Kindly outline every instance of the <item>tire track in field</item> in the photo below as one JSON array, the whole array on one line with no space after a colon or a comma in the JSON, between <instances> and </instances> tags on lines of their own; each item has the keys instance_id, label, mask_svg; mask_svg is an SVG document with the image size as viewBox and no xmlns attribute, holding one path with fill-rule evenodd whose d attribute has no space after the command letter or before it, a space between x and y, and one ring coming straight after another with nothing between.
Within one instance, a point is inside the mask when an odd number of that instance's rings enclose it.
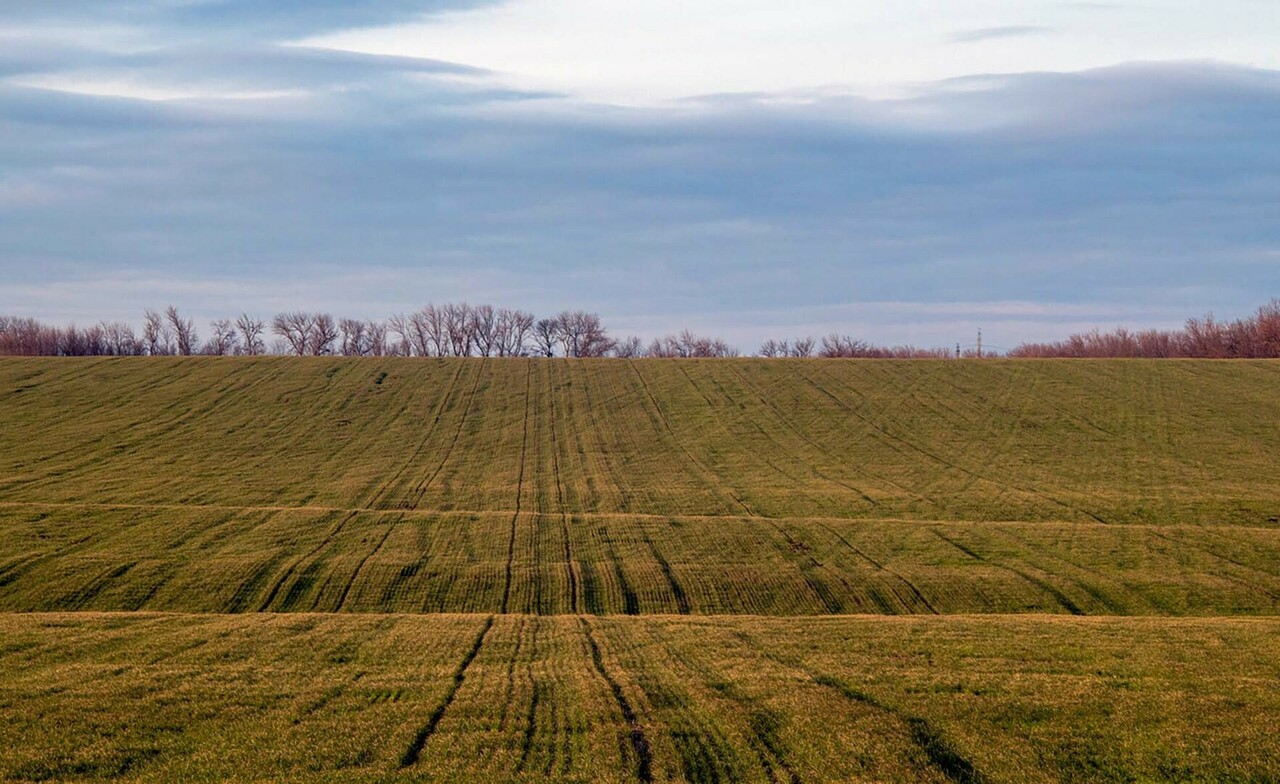
<instances>
[{"instance_id":1,"label":"tire track in field","mask_svg":"<svg viewBox=\"0 0 1280 784\"><path fill-rule=\"evenodd\" d=\"M355 517L357 513L349 513L340 520L316 546L294 561L274 584L266 598L258 608L258 612L265 612L272 604L285 583L295 572L299 566L319 553L333 542L334 538L338 536L347 523Z\"/></svg>"},{"instance_id":2,"label":"tire track in field","mask_svg":"<svg viewBox=\"0 0 1280 784\"><path fill-rule=\"evenodd\" d=\"M589 646L593 666L597 673L609 688L621 715L628 727L627 746L635 760L637 779L643 784L649 784L653 781L652 768L652 753L648 739L635 711L619 683L606 668L600 648L591 625L585 618L579 616L578 620Z\"/></svg>"},{"instance_id":3,"label":"tire track in field","mask_svg":"<svg viewBox=\"0 0 1280 784\"><path fill-rule=\"evenodd\" d=\"M416 461L433 437L435 430L441 419L448 403L456 391L457 383L466 364L459 362L447 388L437 404L431 424L427 429L427 433L414 450L410 456L401 466L392 477L376 490L367 505L371 508L377 508L396 485L404 474Z\"/></svg>"},{"instance_id":4,"label":"tire track in field","mask_svg":"<svg viewBox=\"0 0 1280 784\"><path fill-rule=\"evenodd\" d=\"M881 435L884 439L901 445L943 466L997 486L1016 490L1027 495L1035 497L1077 514L1086 516L1101 524L1107 524L1107 521L1090 511L1076 507L1039 491L1022 487L1011 482L996 480L945 458L909 439L894 434L870 418L853 408L803 372L797 371L799 376L803 378L832 401Z\"/></svg>"},{"instance_id":5,"label":"tire track in field","mask_svg":"<svg viewBox=\"0 0 1280 784\"><path fill-rule=\"evenodd\" d=\"M525 727L521 737L520 756L514 771L518 775L523 773L528 763L538 729L537 722L537 713L539 705L542 701L545 688L541 683L534 681L531 688L531 696L525 719ZM554 752L548 756L544 778L549 778L554 764Z\"/></svg>"},{"instance_id":6,"label":"tire track in field","mask_svg":"<svg viewBox=\"0 0 1280 784\"><path fill-rule=\"evenodd\" d=\"M605 545L606 553L610 560L616 581L623 598L623 609L625 614L633 616L640 615L638 597L626 575L624 569L606 525L601 525L597 529Z\"/></svg>"},{"instance_id":7,"label":"tire track in field","mask_svg":"<svg viewBox=\"0 0 1280 784\"><path fill-rule=\"evenodd\" d=\"M526 455L530 415L532 362L526 364L525 400L523 422L523 427L515 509L511 519L509 540L505 570L505 580L500 612L505 615L508 611L513 578L513 571L518 524L522 506L522 491L527 459ZM535 563L535 580L538 579Z\"/></svg>"},{"instance_id":8,"label":"tire track in field","mask_svg":"<svg viewBox=\"0 0 1280 784\"><path fill-rule=\"evenodd\" d=\"M633 360L628 359L628 364L632 369L639 380L652 410L656 413L658 422L666 431L670 439L684 454L689 463L699 470L708 486L725 494L732 500L734 505L744 510L748 516L756 516L755 512L739 497L720 480L719 476L698 460L677 436L646 381Z\"/></svg>"},{"instance_id":9,"label":"tire track in field","mask_svg":"<svg viewBox=\"0 0 1280 784\"><path fill-rule=\"evenodd\" d=\"M968 556L985 564L998 568L1016 575L1054 597L1060 605L1074 615L1087 615L1085 611L1059 589L1046 581L1029 574L1015 567L988 559L969 547L958 542L942 533L933 527L929 527L929 531L940 539Z\"/></svg>"},{"instance_id":10,"label":"tire track in field","mask_svg":"<svg viewBox=\"0 0 1280 784\"><path fill-rule=\"evenodd\" d=\"M534 664L537 654L538 635L541 629L541 618L536 617L532 619L533 626L529 644L530 654L525 669L531 688L530 700L527 707L521 739L521 753L514 772L518 775L523 772L528 762L538 730L537 719L537 712L544 688L534 674Z\"/></svg>"},{"instance_id":11,"label":"tire track in field","mask_svg":"<svg viewBox=\"0 0 1280 784\"><path fill-rule=\"evenodd\" d=\"M479 387L488 366L486 359L479 359L480 366L476 374L476 379L469 392L460 417L457 428L447 446L438 466L425 480L419 482L413 489L414 499L411 503L406 500L401 505L410 508L416 508L427 491L435 480L443 470L460 440L467 421L467 417L474 401L476 391Z\"/></svg>"},{"instance_id":12,"label":"tire track in field","mask_svg":"<svg viewBox=\"0 0 1280 784\"><path fill-rule=\"evenodd\" d=\"M635 451L634 429L625 424L619 427L610 419L601 420L608 415L608 409L600 409L603 413L601 417L597 417L597 407L589 391L589 387L584 383L582 388L592 433L595 437L600 459L619 498L618 510L623 513L629 512L633 507L633 493L627 482L622 480L613 459L616 452L624 454ZM607 433L617 437L624 433L628 435L630 446L615 450L604 444L598 434ZM612 392L612 385L618 382L620 374L611 373L607 374L598 373L593 378L608 382ZM616 392L612 398L606 397L606 400L618 398Z\"/></svg>"},{"instance_id":13,"label":"tire track in field","mask_svg":"<svg viewBox=\"0 0 1280 784\"><path fill-rule=\"evenodd\" d=\"M136 566L137 562L135 561L112 567L100 574L68 596L58 601L58 606L62 609L73 611L82 609L102 592L109 584L122 577Z\"/></svg>"},{"instance_id":14,"label":"tire track in field","mask_svg":"<svg viewBox=\"0 0 1280 784\"><path fill-rule=\"evenodd\" d=\"M813 556L808 545L796 539L777 522L768 518L758 518L763 520L782 536L788 547L781 552L787 560L796 563L795 559L787 558L787 553L793 553L799 556L799 561L796 565L805 583L821 603L827 614L844 614L844 604L832 591L830 586L814 574L814 570L824 570L833 574L848 591L850 587L844 577L827 566ZM878 603L885 614L892 614L892 608L887 605L881 597L875 596Z\"/></svg>"},{"instance_id":15,"label":"tire track in field","mask_svg":"<svg viewBox=\"0 0 1280 784\"><path fill-rule=\"evenodd\" d=\"M350 577L344 586L335 604L333 612L338 612L342 610L352 589L356 583L365 565L385 544L396 525L403 519L403 514L387 523L386 531L373 549L368 552L357 564Z\"/></svg>"},{"instance_id":16,"label":"tire track in field","mask_svg":"<svg viewBox=\"0 0 1280 784\"><path fill-rule=\"evenodd\" d=\"M653 556L664 576L677 606L678 614L686 615L690 613L690 605L686 594L683 588L676 578L670 564L662 554L646 528L640 526L643 533L643 540L648 546Z\"/></svg>"},{"instance_id":17,"label":"tire track in field","mask_svg":"<svg viewBox=\"0 0 1280 784\"><path fill-rule=\"evenodd\" d=\"M549 428L552 462L552 472L557 494L557 509L560 519L565 563L569 581L570 605L571 613L576 615L579 611L578 570L574 563L570 533L570 528L564 498L562 478L559 461L559 445L555 421L556 416L555 395L552 375L548 373L548 386Z\"/></svg>"},{"instance_id":18,"label":"tire track in field","mask_svg":"<svg viewBox=\"0 0 1280 784\"><path fill-rule=\"evenodd\" d=\"M684 779L695 784L716 784L741 781L747 776L738 748L726 735L723 722L708 718L688 690L691 681L682 673L676 677L673 667L651 666L635 672L637 685L651 705L670 712L663 722L665 732L675 747ZM704 679L716 691L727 686L727 681ZM677 662L684 663L663 640L662 644Z\"/></svg>"},{"instance_id":19,"label":"tire track in field","mask_svg":"<svg viewBox=\"0 0 1280 784\"><path fill-rule=\"evenodd\" d=\"M908 713L850 685L839 679L816 670L797 658L769 651L747 632L739 631L734 635L760 656L803 675L817 685L832 690L851 702L878 710L892 717L908 730L911 741L924 754L928 764L954 784L985 784L988 780L965 755L948 741L943 733L928 719Z\"/></svg>"},{"instance_id":20,"label":"tire track in field","mask_svg":"<svg viewBox=\"0 0 1280 784\"><path fill-rule=\"evenodd\" d=\"M26 478L1 480L0 491L7 492L40 484L52 479L64 480L87 468L152 440L153 434L166 432L174 424L215 407L221 400L209 395L209 390L202 387L191 387L188 393L171 402L162 411L176 411L168 419L158 419L155 409L148 408L132 421L121 424L117 422L111 430L95 438L37 457L28 464L28 469L70 455L74 459L60 466L56 474L44 473ZM184 375L162 372L150 378L143 378L134 394L148 391L153 387L181 385ZM204 401L202 410L195 406L183 407L182 402L189 401ZM133 399L123 398L116 401L115 411L121 409ZM100 445L98 450L86 454L86 449ZM131 390L120 390L122 396ZM124 437L123 441L110 440ZM186 384L178 389L187 389Z\"/></svg>"},{"instance_id":21,"label":"tire track in field","mask_svg":"<svg viewBox=\"0 0 1280 784\"><path fill-rule=\"evenodd\" d=\"M449 687L441 702L415 734L399 761L399 769L405 769L413 766L418 762L427 743L438 727L447 710L455 699L466 678L468 669L479 653L489 632L494 624L495 616L489 615L469 650L455 670Z\"/></svg>"},{"instance_id":22,"label":"tire track in field","mask_svg":"<svg viewBox=\"0 0 1280 784\"><path fill-rule=\"evenodd\" d=\"M179 512L186 511L206 511L260 513L294 512L343 513L351 512L374 515L396 515L398 519L413 518L428 518L446 515L506 516L512 513L511 509L486 508L482 509L395 509L314 505L248 505L103 502L0 501L0 510L7 509L127 510ZM1044 520L1001 520L1000 525L1039 526L1048 521L1075 526L1101 526L1131 530L1165 529L1183 527L1219 531L1275 533L1277 525L1255 525L1207 520L1203 522L1163 524L1145 522L1119 523L1088 521L1075 518L1052 518ZM797 522L818 521L908 523L913 524L938 523L976 525L972 519L954 519L939 517L882 516L870 517L863 516L845 517L828 514L771 515L772 520ZM586 519L634 519L708 521L718 521L736 516L723 514L634 512L577 512L574 517ZM222 527L237 520L231 516L217 525ZM524 513L551 516L549 512L527 511ZM738 517L745 519L759 516L747 514ZM204 528L196 533L206 533Z\"/></svg>"},{"instance_id":23,"label":"tire track in field","mask_svg":"<svg viewBox=\"0 0 1280 784\"><path fill-rule=\"evenodd\" d=\"M1078 563L1060 554L1048 546L1033 540L1025 536L1021 536L1001 526L991 526L983 529L1014 543L1018 546L1027 548L1049 559L1091 576L1105 579L1108 575L1100 575L1097 570ZM1131 614L1126 609L1093 585L1077 577L1071 577L1072 582L1102 606L1108 614L1121 615ZM1138 592L1134 592L1144 601L1152 601ZM1123 589L1133 591L1127 585L1120 583ZM1062 572L1053 572L1066 577Z\"/></svg>"},{"instance_id":24,"label":"tire track in field","mask_svg":"<svg viewBox=\"0 0 1280 784\"><path fill-rule=\"evenodd\" d=\"M940 613L916 586L895 570L872 558L859 548L854 545L845 537L824 521L814 521L816 525L826 530L835 538L856 555L870 564L878 570L884 571L897 579L934 615Z\"/></svg>"},{"instance_id":25,"label":"tire track in field","mask_svg":"<svg viewBox=\"0 0 1280 784\"><path fill-rule=\"evenodd\" d=\"M524 644L525 630L530 621L529 616L520 616L517 621L514 649L507 659L506 685L501 715L498 726L502 733L506 731L511 713L512 703L515 692L515 673ZM536 616L534 620L536 630Z\"/></svg>"},{"instance_id":26,"label":"tire track in field","mask_svg":"<svg viewBox=\"0 0 1280 784\"><path fill-rule=\"evenodd\" d=\"M736 366L729 364L729 369L741 382L773 415L773 419L825 458L840 462L830 451L819 445L803 433L753 384L741 372ZM851 484L829 476L820 471L809 462L799 457L792 450L785 448L778 439L768 433L757 425L757 429L777 447L789 455L801 465L807 468L817 477L853 492L874 508L881 506L878 502L861 489Z\"/></svg>"},{"instance_id":27,"label":"tire track in field","mask_svg":"<svg viewBox=\"0 0 1280 784\"><path fill-rule=\"evenodd\" d=\"M1152 527L1149 532L1156 537L1172 544L1186 546L1204 553L1211 557L1231 564L1247 571L1255 572L1266 575L1275 580L1278 576L1261 568L1252 566L1213 550L1206 546L1192 542L1175 539L1159 531L1157 527ZM1251 582L1235 575L1221 574L1226 578L1239 583L1251 589L1260 591L1269 597L1273 602L1280 601L1280 595L1259 584Z\"/></svg>"},{"instance_id":28,"label":"tire track in field","mask_svg":"<svg viewBox=\"0 0 1280 784\"><path fill-rule=\"evenodd\" d=\"M1007 453L1012 447L1019 433L1017 422L1035 400L1032 390L1043 381L1043 374L1032 374L1030 385L1018 387L1013 377L1023 377L1026 373L1022 365L1011 368L1008 374L1010 381L1005 384L999 398L989 400L980 394L978 396L988 408L1012 409L1007 403L1016 396L1014 392L1021 392L1016 397L1023 401L1016 417L1008 417L1012 422L1004 441L986 456L982 463L987 464L994 458ZM1101 524L1108 524L1106 520L1086 509L1068 503L1048 493L1004 479L997 479L963 466L953 459L945 459L931 453L926 453L947 465L968 475L971 479L959 488L964 491L979 480L1003 488L1005 492L1012 491L1048 502L1053 505L1088 517ZM973 396L973 392L963 389L947 376L943 378L952 389ZM971 451L982 439L968 439ZM917 444L901 437L902 442L919 449ZM941 405L941 397L934 397Z\"/></svg>"},{"instance_id":29,"label":"tire track in field","mask_svg":"<svg viewBox=\"0 0 1280 784\"><path fill-rule=\"evenodd\" d=\"M737 709L734 715L744 715L746 719L746 740L760 768L772 784L801 784L802 780L790 761L791 752L780 737L781 719L776 712L766 706L758 706L758 701L740 690L733 682L722 677L711 667L694 659L683 650L675 648L668 637L656 635L652 626L645 630L650 641L665 650L672 660L698 678L714 692L732 703ZM696 781L720 781L719 770L702 766L693 768L698 775L689 777ZM731 756L721 746L713 760L723 762L726 768ZM683 707L689 704L688 697L681 699L669 694L666 701ZM737 780L742 777L739 771L732 770L728 780ZM689 759L685 757L687 776Z\"/></svg>"}]
</instances>

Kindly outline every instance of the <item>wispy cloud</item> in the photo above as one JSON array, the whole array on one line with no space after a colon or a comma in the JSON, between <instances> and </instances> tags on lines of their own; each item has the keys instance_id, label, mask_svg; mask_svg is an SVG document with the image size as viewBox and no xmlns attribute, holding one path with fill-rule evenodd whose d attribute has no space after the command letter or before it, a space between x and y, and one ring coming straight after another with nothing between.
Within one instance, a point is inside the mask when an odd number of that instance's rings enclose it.
<instances>
[{"instance_id":1,"label":"wispy cloud","mask_svg":"<svg viewBox=\"0 0 1280 784\"><path fill-rule=\"evenodd\" d=\"M952 35L949 39L951 43L972 43L992 40L1044 35L1054 32L1053 28L1039 26L1022 25L1018 26L997 26L960 31Z\"/></svg>"}]
</instances>

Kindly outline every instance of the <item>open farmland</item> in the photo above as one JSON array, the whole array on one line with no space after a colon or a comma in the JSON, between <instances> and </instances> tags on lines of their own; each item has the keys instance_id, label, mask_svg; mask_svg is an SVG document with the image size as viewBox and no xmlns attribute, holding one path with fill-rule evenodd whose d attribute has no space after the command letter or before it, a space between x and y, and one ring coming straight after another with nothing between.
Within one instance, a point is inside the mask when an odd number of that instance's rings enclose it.
<instances>
[{"instance_id":1,"label":"open farmland","mask_svg":"<svg viewBox=\"0 0 1280 784\"><path fill-rule=\"evenodd\" d=\"M453 780L778 781L1270 781L1280 779L1280 619L1280 363L1173 361L478 360L145 358L0 360L0 779L275 780Z\"/></svg>"}]
</instances>

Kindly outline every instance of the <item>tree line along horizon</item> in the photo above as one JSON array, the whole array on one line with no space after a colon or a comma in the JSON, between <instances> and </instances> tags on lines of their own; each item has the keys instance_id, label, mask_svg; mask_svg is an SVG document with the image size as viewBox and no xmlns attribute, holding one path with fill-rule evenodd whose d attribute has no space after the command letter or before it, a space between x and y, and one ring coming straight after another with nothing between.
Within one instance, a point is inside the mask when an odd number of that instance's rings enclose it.
<instances>
[{"instance_id":1,"label":"tree line along horizon","mask_svg":"<svg viewBox=\"0 0 1280 784\"><path fill-rule=\"evenodd\" d=\"M237 318L212 320L209 337L201 341L195 322L170 305L162 312L147 308L140 333L124 321L103 322L87 327L49 325L32 318L0 315L0 356L255 356L259 355L413 357L723 358L742 356L740 350L723 340L683 330L647 342L636 336L614 338L596 313L571 309L541 320L525 310L463 303L434 304L383 320L336 318L325 312L293 311L276 314L270 321L243 314ZM765 340L753 356L768 358L802 358L935 359L1003 356L1010 358L1280 358L1280 297L1258 308L1254 315L1223 322L1210 315L1188 319L1180 330L1097 330L1074 334L1060 341L1021 344L1006 353L902 345L882 346L844 334Z\"/></svg>"}]
</instances>

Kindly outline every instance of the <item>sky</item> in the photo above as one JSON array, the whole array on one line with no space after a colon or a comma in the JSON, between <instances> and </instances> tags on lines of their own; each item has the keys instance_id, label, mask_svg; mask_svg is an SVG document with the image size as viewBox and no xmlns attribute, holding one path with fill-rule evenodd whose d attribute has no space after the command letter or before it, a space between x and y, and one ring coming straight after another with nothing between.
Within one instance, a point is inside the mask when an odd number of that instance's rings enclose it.
<instances>
[{"instance_id":1,"label":"sky","mask_svg":"<svg viewBox=\"0 0 1280 784\"><path fill-rule=\"evenodd\" d=\"M838 332L890 344L971 345L980 327L987 347L1006 348L1094 327L1176 326L1191 315L1242 316L1280 292L1280 4L1270 0L1063 2L1059 0L734 0L594 2L590 0L321 0L263 3L253 0L0 0L0 311L57 322L140 321L142 309L173 304L198 320L305 308L371 319L444 301L487 302L548 313L571 307L598 311L617 334L657 335L689 327L753 350L765 338Z\"/></svg>"}]
</instances>

